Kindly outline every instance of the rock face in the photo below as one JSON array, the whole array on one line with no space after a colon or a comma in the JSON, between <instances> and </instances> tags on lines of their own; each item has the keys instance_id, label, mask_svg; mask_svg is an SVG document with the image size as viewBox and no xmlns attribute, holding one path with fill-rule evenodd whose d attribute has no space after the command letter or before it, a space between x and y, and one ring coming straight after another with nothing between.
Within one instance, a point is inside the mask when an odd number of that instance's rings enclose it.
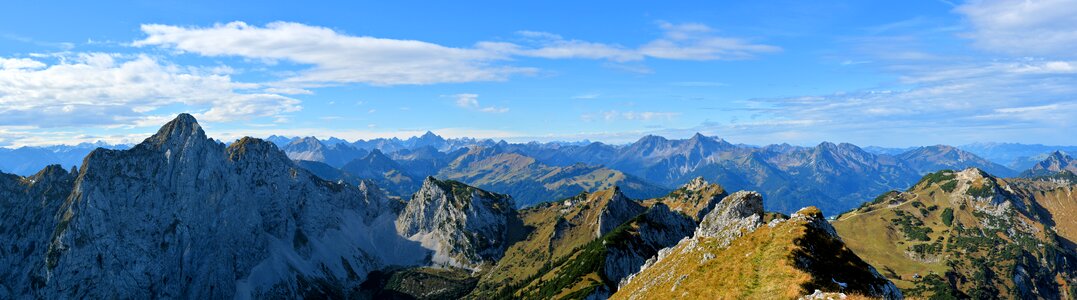
<instances>
[{"instance_id":1,"label":"rock face","mask_svg":"<svg viewBox=\"0 0 1077 300\"><path fill-rule=\"evenodd\" d=\"M346 295L358 285L369 271L389 265L416 265L428 251L394 234L395 204L371 187L329 183L299 168L271 143L246 137L228 146L208 138L193 116L182 114L137 146L125 151L98 149L88 155L74 183L63 185L71 175L59 175L54 190L62 195L64 186L73 187L68 197L45 197L66 200L52 212L55 200L43 201L41 216L56 216L51 230L43 230L47 244L35 247L39 257L14 264L19 270L44 270L39 279L32 279L33 295L48 298L260 298L268 296L293 297L320 295Z\"/></svg>"},{"instance_id":2,"label":"rock face","mask_svg":"<svg viewBox=\"0 0 1077 300\"><path fill-rule=\"evenodd\" d=\"M674 245L682 239L690 235L696 227L696 223L692 219L671 210L664 204L655 204L637 218L629 222L627 226L633 229L625 228L626 232L617 238L610 239L614 243L608 243L603 272L604 277L614 283L618 282L632 274L637 273L647 260L657 254L659 250Z\"/></svg>"},{"instance_id":3,"label":"rock face","mask_svg":"<svg viewBox=\"0 0 1077 300\"><path fill-rule=\"evenodd\" d=\"M411 240L420 242L425 247L435 252L431 260L437 264L468 269L475 271L480 269L483 264L494 262L502 256L508 244L510 226L518 222L512 199L506 195L492 193L454 181L441 181L428 176L419 191L414 194L396 222L396 229L399 234Z\"/></svg>"},{"instance_id":4,"label":"rock face","mask_svg":"<svg viewBox=\"0 0 1077 300\"><path fill-rule=\"evenodd\" d=\"M851 292L872 297L899 299L902 293L889 281L844 246L841 239L819 211L813 207L802 209L786 220L776 219L764 226L763 219L762 200L757 192L737 192L727 197L706 215L692 237L684 239L674 246L662 250L645 264L639 272L623 280L611 299L724 298L795 298L815 290L834 292Z\"/></svg>"}]
</instances>

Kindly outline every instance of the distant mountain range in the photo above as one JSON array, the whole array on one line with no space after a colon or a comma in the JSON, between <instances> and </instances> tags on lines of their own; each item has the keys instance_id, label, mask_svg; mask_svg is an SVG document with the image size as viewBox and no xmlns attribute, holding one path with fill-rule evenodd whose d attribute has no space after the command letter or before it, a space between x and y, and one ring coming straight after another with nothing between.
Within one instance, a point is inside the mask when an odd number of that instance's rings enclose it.
<instances>
[{"instance_id":1,"label":"distant mountain range","mask_svg":"<svg viewBox=\"0 0 1077 300\"><path fill-rule=\"evenodd\" d=\"M322 162L345 173L325 175L332 180L349 176L354 180L369 179L389 187L392 194L406 195L414 192L420 179L426 176L436 176L458 180L493 191L515 195L517 205L528 206L569 196L582 191L595 191L615 184L621 186L629 196L640 198L654 197L697 177L720 183L734 190L757 190L770 199L767 209L788 213L805 206L814 205L831 212L846 211L882 192L910 187L921 175L945 169L979 168L1004 177L1017 176L1019 172L956 147L941 145L900 149L871 147L863 149L851 144L822 143L812 148L785 144L764 146L734 144L721 139L697 134L688 139L674 140L651 135L625 146L600 143L508 143L504 141L469 139L446 139L429 132L421 136L404 139L379 139L349 143L339 139L320 141L314 137L298 138L272 137L292 159ZM371 158L366 155L375 150L380 152L377 166L356 168Z\"/></svg>"},{"instance_id":2,"label":"distant mountain range","mask_svg":"<svg viewBox=\"0 0 1077 300\"><path fill-rule=\"evenodd\" d=\"M57 164L68 168L81 165L85 156L96 148L117 149L127 149L132 145L115 145L99 142L97 143L84 143L72 146L64 145L37 147L30 146L15 148L0 148L0 171L27 176L33 174L49 165Z\"/></svg>"}]
</instances>

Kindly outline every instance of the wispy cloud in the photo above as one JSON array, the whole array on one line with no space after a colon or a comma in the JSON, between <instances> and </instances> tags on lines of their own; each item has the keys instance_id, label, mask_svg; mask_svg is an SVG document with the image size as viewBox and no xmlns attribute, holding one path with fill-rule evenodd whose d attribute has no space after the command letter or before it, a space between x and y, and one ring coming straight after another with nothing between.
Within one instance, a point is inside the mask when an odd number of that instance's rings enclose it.
<instances>
[{"instance_id":1,"label":"wispy cloud","mask_svg":"<svg viewBox=\"0 0 1077 300\"><path fill-rule=\"evenodd\" d=\"M450 95L455 99L456 106L472 110L488 113L504 113L509 111L509 108L491 106L481 107L478 101L478 94L464 93L460 94Z\"/></svg>"}]
</instances>

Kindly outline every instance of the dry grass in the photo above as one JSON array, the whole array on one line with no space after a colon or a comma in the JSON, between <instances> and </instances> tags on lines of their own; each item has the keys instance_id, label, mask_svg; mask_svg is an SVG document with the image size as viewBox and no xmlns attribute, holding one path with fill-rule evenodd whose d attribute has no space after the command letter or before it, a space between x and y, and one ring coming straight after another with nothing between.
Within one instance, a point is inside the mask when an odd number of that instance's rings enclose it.
<instances>
[{"instance_id":1,"label":"dry grass","mask_svg":"<svg viewBox=\"0 0 1077 300\"><path fill-rule=\"evenodd\" d=\"M765 226L736 240L726 248L719 248L715 240L702 239L695 251L685 251L685 244L679 244L669 257L642 272L629 284L623 287L611 299L792 299L808 293L801 286L811 280L811 275L794 267L790 256L797 247L794 241L805 233L805 228L789 221L773 228ZM703 261L704 253L714 254L714 258Z\"/></svg>"}]
</instances>

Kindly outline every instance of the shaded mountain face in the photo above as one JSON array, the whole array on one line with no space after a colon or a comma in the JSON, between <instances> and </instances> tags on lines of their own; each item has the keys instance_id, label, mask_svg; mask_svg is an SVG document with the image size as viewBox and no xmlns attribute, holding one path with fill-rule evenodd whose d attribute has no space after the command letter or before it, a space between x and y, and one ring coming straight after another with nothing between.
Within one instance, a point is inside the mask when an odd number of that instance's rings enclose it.
<instances>
[{"instance_id":1,"label":"shaded mountain face","mask_svg":"<svg viewBox=\"0 0 1077 300\"><path fill-rule=\"evenodd\" d=\"M902 160L915 170L921 174L932 173L941 170L960 170L972 167L978 168L998 176L1008 177L1016 175L1017 172L1011 169L984 159L971 153L951 146L941 145L934 146L919 147L900 154L896 156Z\"/></svg>"},{"instance_id":2,"label":"shaded mountain face","mask_svg":"<svg viewBox=\"0 0 1077 300\"><path fill-rule=\"evenodd\" d=\"M51 165L32 176L25 177L0 173L0 238L0 265L5 267L0 269L0 298L11 299L32 295L47 282L47 269L43 263L45 250L49 247L50 238L57 226L56 214L73 188L77 173L67 171L57 165Z\"/></svg>"},{"instance_id":3,"label":"shaded mountain face","mask_svg":"<svg viewBox=\"0 0 1077 300\"><path fill-rule=\"evenodd\" d=\"M688 299L743 298L796 298L814 291L855 293L865 296L899 300L903 295L893 284L846 247L819 210L813 207L802 209L787 219L779 218L766 223L763 207L762 197L756 192L737 192L725 198L707 214L691 238L682 240L674 246L661 250L657 256L649 259L639 272L621 281L611 299L665 299L684 298Z\"/></svg>"},{"instance_id":4,"label":"shaded mountain face","mask_svg":"<svg viewBox=\"0 0 1077 300\"><path fill-rule=\"evenodd\" d=\"M410 195L419 189L422 178L406 171L402 166L392 159L375 149L364 157L353 160L342 167L341 171L352 177L370 180L383 187L390 192L390 194L399 196Z\"/></svg>"},{"instance_id":5,"label":"shaded mountain face","mask_svg":"<svg viewBox=\"0 0 1077 300\"><path fill-rule=\"evenodd\" d=\"M297 139L286 145L283 149L290 159L322 162L338 168L355 159L363 157L369 153L365 150L356 148L346 143L324 143L316 138L311 137Z\"/></svg>"},{"instance_id":6,"label":"shaded mountain face","mask_svg":"<svg viewBox=\"0 0 1077 300\"><path fill-rule=\"evenodd\" d=\"M396 221L397 232L408 239L419 242L426 248L434 252L432 262L439 265L468 269L474 271L481 270L483 265L492 263L501 258L510 241L510 228L517 227L519 223L512 198L506 195L492 193L454 181L441 181L428 176L424 181L420 190L416 192Z\"/></svg>"},{"instance_id":7,"label":"shaded mountain face","mask_svg":"<svg viewBox=\"0 0 1077 300\"><path fill-rule=\"evenodd\" d=\"M1063 233L1073 236L1071 222L1059 219L1074 214L1074 197L1062 196L1072 189L1072 182L1059 180L999 179L973 167L962 171L942 171L926 175L913 187L903 192L888 192L860 208L843 214L833 223L850 248L881 271L908 295L922 297L1019 298L1023 299L1038 298L1056 299L1073 297L1077 280L1077 250Z\"/></svg>"},{"instance_id":8,"label":"shaded mountain face","mask_svg":"<svg viewBox=\"0 0 1077 300\"><path fill-rule=\"evenodd\" d=\"M1067 154L1060 151L1054 151L1043 160L1034 165L1026 171L1022 173L1022 177L1031 177L1051 175L1062 171L1077 172L1077 161Z\"/></svg>"},{"instance_id":9,"label":"shaded mountain face","mask_svg":"<svg viewBox=\"0 0 1077 300\"><path fill-rule=\"evenodd\" d=\"M87 156L77 176L48 168L40 178L22 178L14 187L24 197L3 198L30 202L16 207L19 215L35 216L36 221L4 217L2 228L20 228L26 235L15 235L20 250L32 258L10 262L13 270L30 277L13 280L18 286L8 289L19 295L36 295L46 298L214 298L284 296L345 295L356 289L368 272L390 265L413 265L421 263L430 251L397 235L393 224L401 205L377 192L377 188L327 182L298 167L271 143L247 137L226 146L208 138L191 115L182 114L132 149L122 151L99 149ZM4 213L14 212L5 204Z\"/></svg>"}]
</instances>

